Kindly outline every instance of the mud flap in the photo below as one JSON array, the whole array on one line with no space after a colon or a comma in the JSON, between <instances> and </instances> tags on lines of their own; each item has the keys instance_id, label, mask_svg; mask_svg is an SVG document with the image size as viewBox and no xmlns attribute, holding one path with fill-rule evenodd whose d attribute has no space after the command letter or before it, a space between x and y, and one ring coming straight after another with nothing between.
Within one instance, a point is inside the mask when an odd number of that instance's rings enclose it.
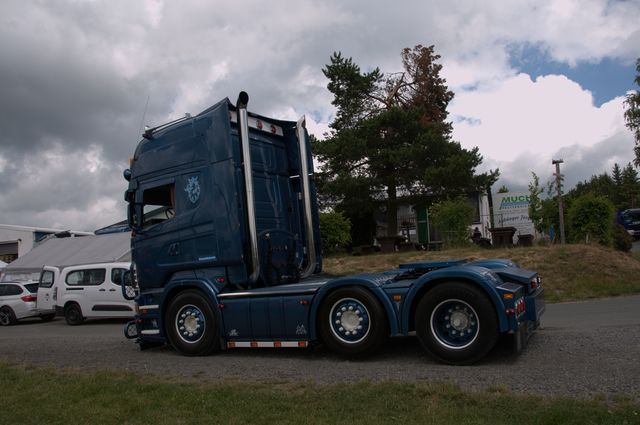
<instances>
[{"instance_id":1,"label":"mud flap","mask_svg":"<svg viewBox=\"0 0 640 425\"><path fill-rule=\"evenodd\" d=\"M518 329L513 335L513 350L514 354L520 354L524 349L527 346L529 335L527 322L519 322Z\"/></svg>"}]
</instances>

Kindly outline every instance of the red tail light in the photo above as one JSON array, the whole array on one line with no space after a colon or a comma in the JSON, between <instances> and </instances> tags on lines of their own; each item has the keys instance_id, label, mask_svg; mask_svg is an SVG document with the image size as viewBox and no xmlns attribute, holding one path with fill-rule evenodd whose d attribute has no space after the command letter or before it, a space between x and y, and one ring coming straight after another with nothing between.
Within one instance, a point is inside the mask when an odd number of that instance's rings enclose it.
<instances>
[{"instance_id":1,"label":"red tail light","mask_svg":"<svg viewBox=\"0 0 640 425\"><path fill-rule=\"evenodd\" d=\"M31 295L26 295L21 297L21 299L25 302L36 302L37 298L37 296Z\"/></svg>"}]
</instances>

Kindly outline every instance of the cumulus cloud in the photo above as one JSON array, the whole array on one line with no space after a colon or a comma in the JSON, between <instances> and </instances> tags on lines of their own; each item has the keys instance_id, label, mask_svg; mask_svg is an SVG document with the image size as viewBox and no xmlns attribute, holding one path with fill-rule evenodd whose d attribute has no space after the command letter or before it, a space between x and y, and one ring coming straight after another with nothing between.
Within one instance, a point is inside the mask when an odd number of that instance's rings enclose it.
<instances>
[{"instance_id":1,"label":"cumulus cloud","mask_svg":"<svg viewBox=\"0 0 640 425\"><path fill-rule=\"evenodd\" d=\"M91 230L124 218L122 170L134 150L142 124L157 125L186 113L197 113L228 95L233 101L241 89L250 92L250 110L290 120L306 114L309 131L320 137L327 131L334 112L321 70L334 50L353 57L364 71L376 67L392 73L400 68L400 50L405 47L435 44L444 66L443 73L457 97L451 107L457 139L467 146L479 146L488 166L499 166L507 179L510 164L523 165L518 159L542 158L565 147L590 153L608 139L627 146L630 139L620 126L620 98L596 108L590 103L590 92L561 76L546 76L533 81L510 66L510 52L521 45L534 44L554 60L574 64L608 57L630 62L640 55L639 2L544 0L438 2L434 0L397 3L357 0L352 2L299 0L267 5L259 0L215 4L202 0L175 2L152 0L133 2L91 1L28 2L11 0L0 3L0 129L0 222ZM604 147L599 152L604 161L613 157Z\"/></svg>"}]
</instances>

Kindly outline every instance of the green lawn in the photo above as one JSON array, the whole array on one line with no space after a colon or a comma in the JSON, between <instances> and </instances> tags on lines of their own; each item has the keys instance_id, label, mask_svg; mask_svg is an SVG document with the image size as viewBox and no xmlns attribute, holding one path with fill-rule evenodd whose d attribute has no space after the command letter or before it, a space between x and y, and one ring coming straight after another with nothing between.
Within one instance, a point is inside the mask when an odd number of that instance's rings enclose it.
<instances>
[{"instance_id":1,"label":"green lawn","mask_svg":"<svg viewBox=\"0 0 640 425\"><path fill-rule=\"evenodd\" d=\"M514 394L499 388L478 393L463 392L455 386L439 383L370 383L366 382L329 385L289 382L260 383L250 382L210 382L202 383L174 382L160 378L104 371L92 373L66 372L30 367L0 364L0 386L3 390L0 412L0 424L185 424L391 424L507 424L511 425L544 424L640 424L640 403L638 399L620 398L614 400L547 397Z\"/></svg>"}]
</instances>

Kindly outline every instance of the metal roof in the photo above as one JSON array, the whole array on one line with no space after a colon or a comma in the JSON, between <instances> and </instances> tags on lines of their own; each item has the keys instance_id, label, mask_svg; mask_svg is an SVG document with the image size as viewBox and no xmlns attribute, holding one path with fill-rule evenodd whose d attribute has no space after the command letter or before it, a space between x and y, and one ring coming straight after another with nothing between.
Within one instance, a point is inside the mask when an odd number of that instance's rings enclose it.
<instances>
[{"instance_id":1,"label":"metal roof","mask_svg":"<svg viewBox=\"0 0 640 425\"><path fill-rule=\"evenodd\" d=\"M131 261L130 246L130 233L113 233L110 234L62 238L51 238L40 244L27 253L9 264L4 270L5 272L28 271L38 271L45 265L61 267L97 263Z\"/></svg>"}]
</instances>

